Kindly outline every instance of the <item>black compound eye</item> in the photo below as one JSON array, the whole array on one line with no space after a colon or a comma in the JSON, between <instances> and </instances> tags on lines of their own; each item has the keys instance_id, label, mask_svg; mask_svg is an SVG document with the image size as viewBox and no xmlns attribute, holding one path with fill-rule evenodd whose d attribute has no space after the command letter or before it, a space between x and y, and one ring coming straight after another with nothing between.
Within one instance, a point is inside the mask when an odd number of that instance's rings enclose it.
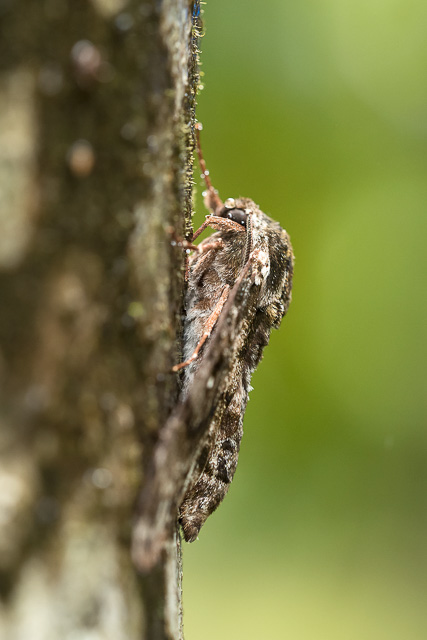
<instances>
[{"instance_id":1,"label":"black compound eye","mask_svg":"<svg viewBox=\"0 0 427 640\"><path fill-rule=\"evenodd\" d=\"M222 217L227 218L232 220L243 226L246 226L247 216L248 215L245 210L234 208L232 209L224 208L219 215Z\"/></svg>"}]
</instances>

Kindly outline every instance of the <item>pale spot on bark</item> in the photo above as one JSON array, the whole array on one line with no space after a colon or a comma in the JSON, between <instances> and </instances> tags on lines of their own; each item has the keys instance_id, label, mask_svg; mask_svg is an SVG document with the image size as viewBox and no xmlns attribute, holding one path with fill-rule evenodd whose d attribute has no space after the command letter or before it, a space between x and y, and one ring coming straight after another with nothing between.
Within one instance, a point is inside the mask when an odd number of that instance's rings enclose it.
<instances>
[{"instance_id":1,"label":"pale spot on bark","mask_svg":"<svg viewBox=\"0 0 427 640\"><path fill-rule=\"evenodd\" d=\"M128 3L128 0L91 0L94 6L103 17L109 18L115 16L119 12L125 8Z\"/></svg>"}]
</instances>

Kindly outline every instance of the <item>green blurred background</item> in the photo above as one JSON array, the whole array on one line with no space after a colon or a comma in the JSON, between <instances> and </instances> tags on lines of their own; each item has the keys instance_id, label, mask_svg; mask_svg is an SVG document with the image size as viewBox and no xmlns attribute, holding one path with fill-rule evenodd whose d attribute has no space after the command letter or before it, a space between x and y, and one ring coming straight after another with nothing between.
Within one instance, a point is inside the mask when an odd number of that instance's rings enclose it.
<instances>
[{"instance_id":1,"label":"green blurred background","mask_svg":"<svg viewBox=\"0 0 427 640\"><path fill-rule=\"evenodd\" d=\"M184 548L184 616L186 640L273 639L312 640L425 640L427 636L427 504L426 360L427 116L427 2L408 0L315 0L257 2L210 0L205 7L201 58L204 88L199 97L198 118L204 123L203 148L212 179L222 198L248 195L290 232L296 256L293 302L279 332L274 333L253 381L254 388L244 421L245 432L236 476L224 503L206 523L197 542ZM195 225L205 214L199 192Z\"/></svg>"}]
</instances>

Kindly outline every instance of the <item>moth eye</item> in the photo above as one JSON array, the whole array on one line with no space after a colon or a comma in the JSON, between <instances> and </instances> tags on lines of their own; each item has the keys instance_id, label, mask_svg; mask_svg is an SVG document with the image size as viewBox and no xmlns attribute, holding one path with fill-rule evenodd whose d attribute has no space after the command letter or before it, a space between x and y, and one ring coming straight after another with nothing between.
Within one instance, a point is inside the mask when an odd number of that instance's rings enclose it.
<instances>
[{"instance_id":1,"label":"moth eye","mask_svg":"<svg viewBox=\"0 0 427 640\"><path fill-rule=\"evenodd\" d=\"M235 208L231 209L225 208L221 212L219 216L230 219L237 223L243 225L241 226L246 226L247 216L248 215L244 210Z\"/></svg>"}]
</instances>

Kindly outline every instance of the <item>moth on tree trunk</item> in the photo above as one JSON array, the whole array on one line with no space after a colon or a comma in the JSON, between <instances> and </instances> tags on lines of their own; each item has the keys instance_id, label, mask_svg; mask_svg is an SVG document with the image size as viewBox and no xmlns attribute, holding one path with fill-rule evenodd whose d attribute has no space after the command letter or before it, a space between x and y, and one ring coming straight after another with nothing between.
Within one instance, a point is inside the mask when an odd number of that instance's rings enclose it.
<instances>
[{"instance_id":1,"label":"moth on tree trunk","mask_svg":"<svg viewBox=\"0 0 427 640\"><path fill-rule=\"evenodd\" d=\"M198 142L199 159L207 187L204 204L211 213L194 236L193 240L208 226L218 231L197 245L189 259L187 291L185 300L184 349L184 362L174 367L174 371L184 370L182 402L191 395L193 382L205 365L204 353L206 341L210 342L210 349L215 349L215 343L221 339L220 331L229 331L228 366L211 408L212 417L199 454L187 481L187 488L179 510L179 518L186 541L194 541L207 518L218 506L226 494L235 473L243 430L242 424L250 389L250 379L262 356L263 348L268 344L271 328L278 328L289 306L291 295L293 268L293 254L289 236L279 224L264 214L254 202L248 198L228 199L223 203L211 183ZM237 323L232 319L237 316L243 298L249 295L250 303L245 305L245 313ZM217 327L219 317L225 319L219 332ZM207 385L215 383L210 377Z\"/></svg>"},{"instance_id":2,"label":"moth on tree trunk","mask_svg":"<svg viewBox=\"0 0 427 640\"><path fill-rule=\"evenodd\" d=\"M193 236L192 241L173 242L195 252L188 259L183 349L184 361L174 366L173 371L183 370L182 390L179 402L162 429L140 499L133 533L132 554L136 566L143 572L149 571L158 561L178 518L187 541L194 541L207 518L218 506L227 492L236 468L242 433L242 423L250 389L250 378L261 358L264 346L268 343L271 328L277 328L288 308L291 298L293 255L289 237L279 224L264 214L252 200L246 198L228 199L223 203L210 181L198 142L199 159L207 187L205 205L211 213ZM218 231L196 246L191 243L209 226Z\"/></svg>"}]
</instances>

